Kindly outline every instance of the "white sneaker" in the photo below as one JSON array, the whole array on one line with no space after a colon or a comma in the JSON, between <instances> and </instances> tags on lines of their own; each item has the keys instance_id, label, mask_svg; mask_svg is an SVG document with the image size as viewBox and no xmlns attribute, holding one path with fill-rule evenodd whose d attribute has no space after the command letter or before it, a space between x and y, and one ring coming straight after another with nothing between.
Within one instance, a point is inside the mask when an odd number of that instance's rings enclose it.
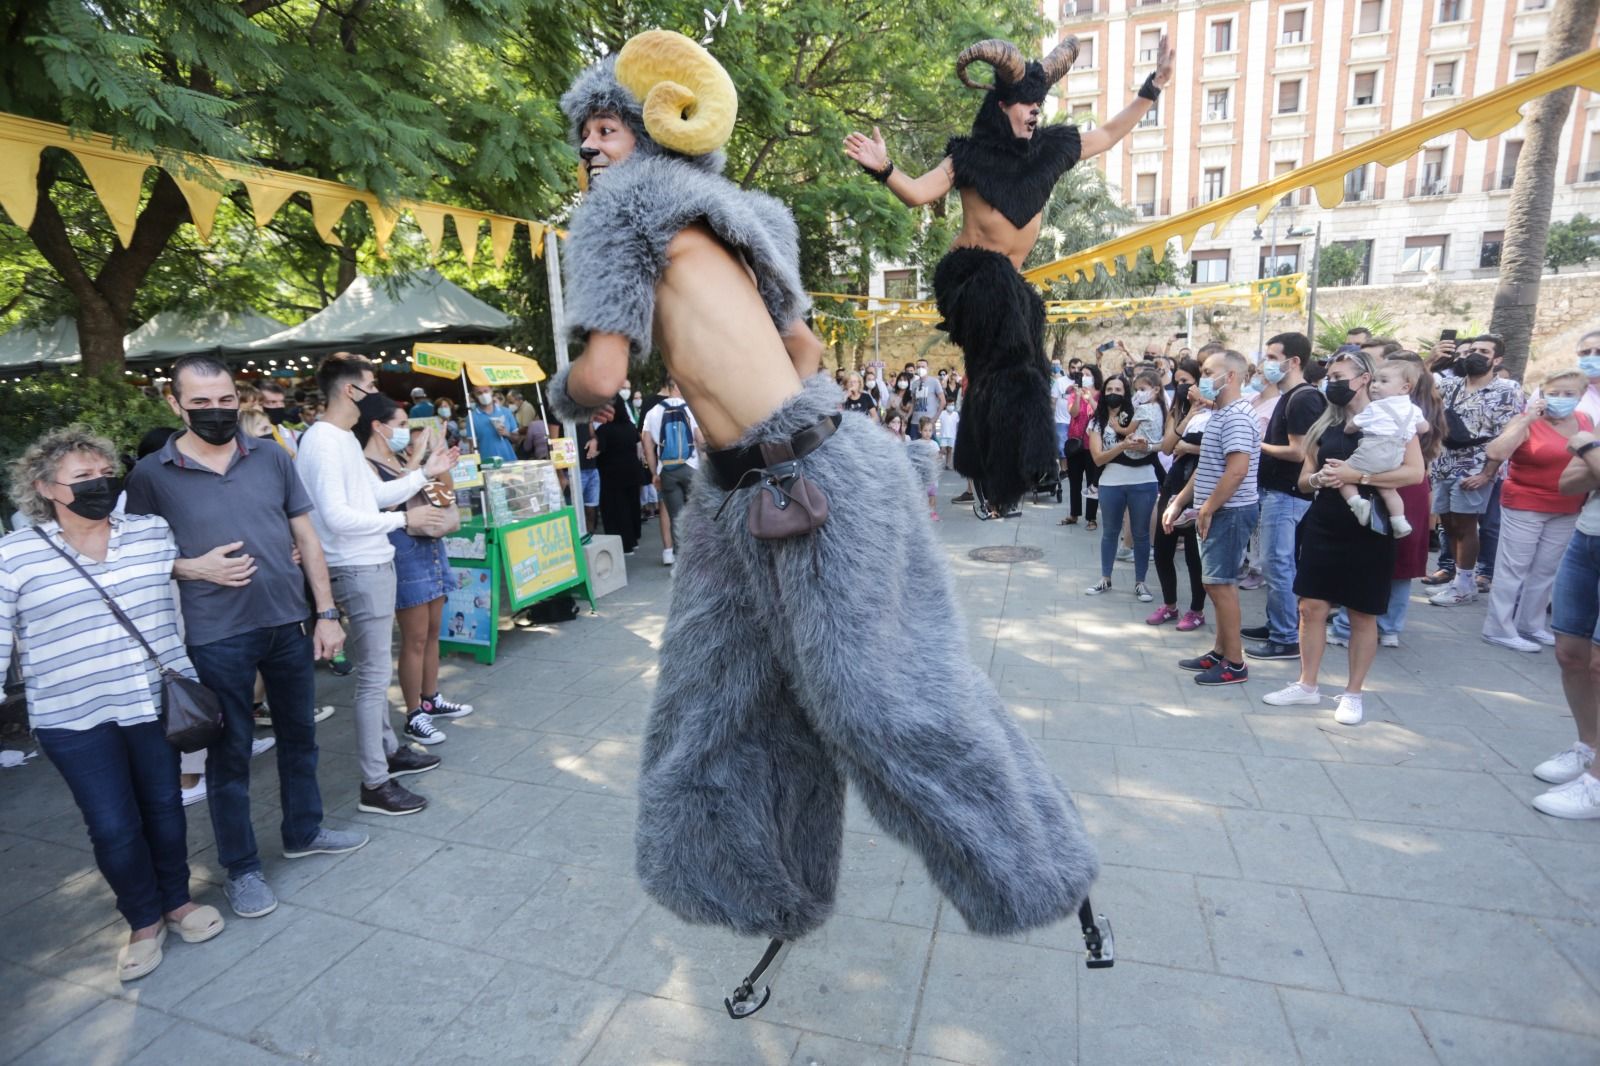
<instances>
[{"instance_id":1,"label":"white sneaker","mask_svg":"<svg viewBox=\"0 0 1600 1066\"><path fill-rule=\"evenodd\" d=\"M662 555L662 559L663 565L670 566L674 565L675 559L674 550L671 548L664 548Z\"/></svg>"},{"instance_id":2,"label":"white sneaker","mask_svg":"<svg viewBox=\"0 0 1600 1066\"><path fill-rule=\"evenodd\" d=\"M446 734L434 726L432 717L428 713L418 710L409 714L402 734L409 739L428 746L446 741Z\"/></svg>"},{"instance_id":3,"label":"white sneaker","mask_svg":"<svg viewBox=\"0 0 1600 1066\"><path fill-rule=\"evenodd\" d=\"M1396 648L1400 647L1400 643L1399 634L1380 634L1380 646L1388 648Z\"/></svg>"},{"instance_id":4,"label":"white sneaker","mask_svg":"<svg viewBox=\"0 0 1600 1066\"><path fill-rule=\"evenodd\" d=\"M1402 516L1391 516L1390 519L1392 534L1396 539L1400 539L1409 536L1414 529L1407 520Z\"/></svg>"},{"instance_id":5,"label":"white sneaker","mask_svg":"<svg viewBox=\"0 0 1600 1066\"><path fill-rule=\"evenodd\" d=\"M1147 585L1143 582L1138 582L1135 587L1135 594L1137 599L1142 602L1153 602L1153 596Z\"/></svg>"},{"instance_id":6,"label":"white sneaker","mask_svg":"<svg viewBox=\"0 0 1600 1066\"><path fill-rule=\"evenodd\" d=\"M1556 643L1556 639L1554 634L1547 630L1537 630L1531 633L1519 634L1527 638L1547 647L1554 647Z\"/></svg>"},{"instance_id":7,"label":"white sneaker","mask_svg":"<svg viewBox=\"0 0 1600 1066\"><path fill-rule=\"evenodd\" d=\"M1567 783L1557 786L1534 798L1532 804L1536 810L1551 816L1572 819L1600 818L1600 781L1587 772Z\"/></svg>"},{"instance_id":8,"label":"white sneaker","mask_svg":"<svg viewBox=\"0 0 1600 1066\"><path fill-rule=\"evenodd\" d=\"M1482 639L1486 642L1520 652L1529 653L1536 653L1542 650L1541 645L1533 641L1517 636L1494 636L1487 634L1483 634Z\"/></svg>"},{"instance_id":9,"label":"white sneaker","mask_svg":"<svg viewBox=\"0 0 1600 1066\"><path fill-rule=\"evenodd\" d=\"M1097 596L1111 590L1112 586L1110 580L1104 579L1094 585L1089 587L1085 590L1085 594L1091 596Z\"/></svg>"},{"instance_id":10,"label":"white sneaker","mask_svg":"<svg viewBox=\"0 0 1600 1066\"><path fill-rule=\"evenodd\" d=\"M1476 590L1464 591L1452 583L1429 597L1428 602L1432 605L1444 607L1451 607L1469 604L1477 600L1478 594Z\"/></svg>"},{"instance_id":11,"label":"white sneaker","mask_svg":"<svg viewBox=\"0 0 1600 1066\"><path fill-rule=\"evenodd\" d=\"M186 807L203 801L207 795L207 785L206 780L203 775L199 782L191 788L180 788L182 805Z\"/></svg>"},{"instance_id":12,"label":"white sneaker","mask_svg":"<svg viewBox=\"0 0 1600 1066\"><path fill-rule=\"evenodd\" d=\"M1340 637L1330 626L1326 631L1325 636L1326 643L1330 645L1344 647L1348 646L1348 642L1347 638Z\"/></svg>"},{"instance_id":13,"label":"white sneaker","mask_svg":"<svg viewBox=\"0 0 1600 1066\"><path fill-rule=\"evenodd\" d=\"M1574 743L1572 747L1544 761L1534 768L1533 773L1536 778L1552 784L1565 784L1572 781L1581 775L1592 766L1595 758L1595 751L1581 742Z\"/></svg>"},{"instance_id":14,"label":"white sneaker","mask_svg":"<svg viewBox=\"0 0 1600 1066\"><path fill-rule=\"evenodd\" d=\"M1345 692L1338 695L1334 716L1336 721L1340 724L1353 726L1361 723L1363 719L1363 701L1361 695Z\"/></svg>"},{"instance_id":15,"label":"white sneaker","mask_svg":"<svg viewBox=\"0 0 1600 1066\"><path fill-rule=\"evenodd\" d=\"M1306 686L1298 682L1293 682L1279 690L1269 693L1262 697L1263 703L1274 706L1309 705L1319 704L1322 698L1317 686Z\"/></svg>"},{"instance_id":16,"label":"white sneaker","mask_svg":"<svg viewBox=\"0 0 1600 1066\"><path fill-rule=\"evenodd\" d=\"M1371 502L1358 495L1350 498L1347 503L1360 525L1364 527L1368 526L1371 518L1372 506Z\"/></svg>"},{"instance_id":17,"label":"white sneaker","mask_svg":"<svg viewBox=\"0 0 1600 1066\"><path fill-rule=\"evenodd\" d=\"M1117 562L1133 562L1133 549L1128 547L1120 547L1117 552L1115 557Z\"/></svg>"},{"instance_id":18,"label":"white sneaker","mask_svg":"<svg viewBox=\"0 0 1600 1066\"><path fill-rule=\"evenodd\" d=\"M265 737L257 738L252 741L251 754L252 758L257 757L272 749L275 745L276 741L275 736L269 736Z\"/></svg>"},{"instance_id":19,"label":"white sneaker","mask_svg":"<svg viewBox=\"0 0 1600 1066\"><path fill-rule=\"evenodd\" d=\"M335 709L334 705L325 705L315 710L313 719L314 723L320 723L331 717L335 713Z\"/></svg>"}]
</instances>

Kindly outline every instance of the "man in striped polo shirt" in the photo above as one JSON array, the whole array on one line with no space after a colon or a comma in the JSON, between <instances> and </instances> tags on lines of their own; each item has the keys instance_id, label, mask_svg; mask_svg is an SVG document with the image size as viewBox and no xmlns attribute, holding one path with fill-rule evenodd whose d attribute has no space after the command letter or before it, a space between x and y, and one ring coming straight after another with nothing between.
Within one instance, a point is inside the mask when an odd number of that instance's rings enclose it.
<instances>
[{"instance_id":1,"label":"man in striped polo shirt","mask_svg":"<svg viewBox=\"0 0 1600 1066\"><path fill-rule=\"evenodd\" d=\"M1163 526L1170 532L1191 500L1198 511L1196 524L1201 543L1202 581L1213 606L1217 633L1215 649L1199 657L1181 660L1179 666L1196 672L1195 683L1210 686L1241 683L1249 679L1242 646L1240 605L1237 584L1248 543L1259 513L1257 471L1260 453L1260 431L1250 402L1242 398L1242 387L1250 374L1249 362L1237 351L1216 351L1205 360L1197 386L1200 396L1216 408L1204 431L1198 466L1188 485L1173 499L1163 517Z\"/></svg>"}]
</instances>

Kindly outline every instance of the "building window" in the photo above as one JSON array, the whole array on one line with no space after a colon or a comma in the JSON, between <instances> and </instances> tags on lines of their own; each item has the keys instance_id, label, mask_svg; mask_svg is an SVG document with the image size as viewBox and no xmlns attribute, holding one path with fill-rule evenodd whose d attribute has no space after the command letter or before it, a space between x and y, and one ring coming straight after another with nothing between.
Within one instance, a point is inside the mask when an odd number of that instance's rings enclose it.
<instances>
[{"instance_id":1,"label":"building window","mask_svg":"<svg viewBox=\"0 0 1600 1066\"><path fill-rule=\"evenodd\" d=\"M1136 195L1135 202L1136 210L1139 216L1148 218L1156 216L1157 186L1157 175L1153 173L1144 173L1136 175Z\"/></svg>"},{"instance_id":2,"label":"building window","mask_svg":"<svg viewBox=\"0 0 1600 1066\"><path fill-rule=\"evenodd\" d=\"M1296 44L1304 42L1307 17L1306 9L1284 11L1282 18L1281 43L1286 44Z\"/></svg>"},{"instance_id":3,"label":"building window","mask_svg":"<svg viewBox=\"0 0 1600 1066\"><path fill-rule=\"evenodd\" d=\"M901 270L885 270L884 275L884 298L894 300L913 300L919 298L917 270L913 269L903 269Z\"/></svg>"},{"instance_id":4,"label":"building window","mask_svg":"<svg viewBox=\"0 0 1600 1066\"><path fill-rule=\"evenodd\" d=\"M1234 19L1221 19L1211 23L1210 52L1215 53L1230 53L1234 51L1233 39L1234 25Z\"/></svg>"},{"instance_id":5,"label":"building window","mask_svg":"<svg viewBox=\"0 0 1600 1066\"><path fill-rule=\"evenodd\" d=\"M1378 71L1363 71L1354 73L1352 92L1352 106L1366 106L1373 105L1376 101L1376 92L1378 75Z\"/></svg>"},{"instance_id":6,"label":"building window","mask_svg":"<svg viewBox=\"0 0 1600 1066\"><path fill-rule=\"evenodd\" d=\"M1225 174L1225 168L1209 168L1204 171L1202 202L1207 203L1217 200L1224 196L1226 187Z\"/></svg>"},{"instance_id":7,"label":"building window","mask_svg":"<svg viewBox=\"0 0 1600 1066\"><path fill-rule=\"evenodd\" d=\"M1359 10L1358 33L1375 33L1383 29L1384 4L1383 0L1362 0Z\"/></svg>"},{"instance_id":8,"label":"building window","mask_svg":"<svg viewBox=\"0 0 1600 1066\"><path fill-rule=\"evenodd\" d=\"M1515 54L1513 60L1513 79L1519 79L1533 73L1536 69L1537 51L1524 51Z\"/></svg>"},{"instance_id":9,"label":"building window","mask_svg":"<svg viewBox=\"0 0 1600 1066\"><path fill-rule=\"evenodd\" d=\"M1226 120L1230 118L1230 108L1231 90L1226 88L1208 90L1207 94L1206 113L1207 120L1214 121Z\"/></svg>"},{"instance_id":10,"label":"building window","mask_svg":"<svg viewBox=\"0 0 1600 1066\"><path fill-rule=\"evenodd\" d=\"M1437 15L1436 22L1441 23L1449 23L1463 20L1466 16L1465 11L1466 5L1464 0L1438 0Z\"/></svg>"},{"instance_id":11,"label":"building window","mask_svg":"<svg viewBox=\"0 0 1600 1066\"><path fill-rule=\"evenodd\" d=\"M1515 179L1516 170L1523 144L1521 140L1506 140L1504 144L1499 184L1499 189L1511 189Z\"/></svg>"},{"instance_id":12,"label":"building window","mask_svg":"<svg viewBox=\"0 0 1600 1066\"><path fill-rule=\"evenodd\" d=\"M1424 151L1420 196L1443 195L1448 190L1445 173L1447 153L1445 148L1435 148Z\"/></svg>"},{"instance_id":13,"label":"building window","mask_svg":"<svg viewBox=\"0 0 1600 1066\"><path fill-rule=\"evenodd\" d=\"M1074 69L1094 69L1096 65L1096 38L1092 36L1079 38L1079 50L1077 59L1074 64Z\"/></svg>"},{"instance_id":14,"label":"building window","mask_svg":"<svg viewBox=\"0 0 1600 1066\"><path fill-rule=\"evenodd\" d=\"M1160 40L1163 32L1160 27L1142 29L1139 34L1138 41L1138 61L1143 62L1155 62L1158 58Z\"/></svg>"},{"instance_id":15,"label":"building window","mask_svg":"<svg viewBox=\"0 0 1600 1066\"><path fill-rule=\"evenodd\" d=\"M1301 92L1302 82L1298 79L1278 82L1277 114L1291 114L1301 112Z\"/></svg>"},{"instance_id":16,"label":"building window","mask_svg":"<svg viewBox=\"0 0 1600 1066\"><path fill-rule=\"evenodd\" d=\"M1373 196L1370 175L1371 164L1365 164L1346 173L1344 184L1344 199L1351 202L1371 200Z\"/></svg>"},{"instance_id":17,"label":"building window","mask_svg":"<svg viewBox=\"0 0 1600 1066\"><path fill-rule=\"evenodd\" d=\"M1191 282L1195 284L1216 284L1229 282L1229 269L1230 253L1227 249L1217 250L1196 251L1191 254L1190 268Z\"/></svg>"},{"instance_id":18,"label":"building window","mask_svg":"<svg viewBox=\"0 0 1600 1066\"><path fill-rule=\"evenodd\" d=\"M1096 7L1095 0L1063 0L1061 7L1061 17L1065 18L1093 14Z\"/></svg>"},{"instance_id":19,"label":"building window","mask_svg":"<svg viewBox=\"0 0 1600 1066\"><path fill-rule=\"evenodd\" d=\"M1523 0L1520 10L1527 11L1545 10L1549 5L1549 0Z\"/></svg>"},{"instance_id":20,"label":"building window","mask_svg":"<svg viewBox=\"0 0 1600 1066\"><path fill-rule=\"evenodd\" d=\"M1261 247L1258 277L1262 278L1277 277L1297 273L1299 269L1299 249L1297 245L1280 245L1274 247L1270 245Z\"/></svg>"},{"instance_id":21,"label":"building window","mask_svg":"<svg viewBox=\"0 0 1600 1066\"><path fill-rule=\"evenodd\" d=\"M1406 237L1404 251L1399 269L1402 272L1419 272L1442 269L1444 263L1447 241L1447 235Z\"/></svg>"},{"instance_id":22,"label":"building window","mask_svg":"<svg viewBox=\"0 0 1600 1066\"><path fill-rule=\"evenodd\" d=\"M1161 106L1159 100L1153 103L1148 111L1141 117L1137 125L1142 128L1148 128L1160 126L1160 110Z\"/></svg>"},{"instance_id":23,"label":"building window","mask_svg":"<svg viewBox=\"0 0 1600 1066\"><path fill-rule=\"evenodd\" d=\"M1274 163L1273 178L1276 179L1292 173L1296 166L1293 161L1281 160ZM1284 194L1279 202L1286 207L1292 205L1294 193L1292 191Z\"/></svg>"},{"instance_id":24,"label":"building window","mask_svg":"<svg viewBox=\"0 0 1600 1066\"><path fill-rule=\"evenodd\" d=\"M1498 268L1500 264L1501 253L1504 236L1504 231L1486 231L1481 239L1479 268Z\"/></svg>"},{"instance_id":25,"label":"building window","mask_svg":"<svg viewBox=\"0 0 1600 1066\"><path fill-rule=\"evenodd\" d=\"M1457 61L1449 60L1434 63L1432 69L1430 97L1455 96L1456 92Z\"/></svg>"},{"instance_id":26,"label":"building window","mask_svg":"<svg viewBox=\"0 0 1600 1066\"><path fill-rule=\"evenodd\" d=\"M1587 163L1582 180L1589 181L1600 181L1600 130L1590 132L1589 138Z\"/></svg>"},{"instance_id":27,"label":"building window","mask_svg":"<svg viewBox=\"0 0 1600 1066\"><path fill-rule=\"evenodd\" d=\"M1071 112L1071 124L1076 126L1081 130L1093 129L1096 124L1091 106L1087 104L1075 104Z\"/></svg>"}]
</instances>

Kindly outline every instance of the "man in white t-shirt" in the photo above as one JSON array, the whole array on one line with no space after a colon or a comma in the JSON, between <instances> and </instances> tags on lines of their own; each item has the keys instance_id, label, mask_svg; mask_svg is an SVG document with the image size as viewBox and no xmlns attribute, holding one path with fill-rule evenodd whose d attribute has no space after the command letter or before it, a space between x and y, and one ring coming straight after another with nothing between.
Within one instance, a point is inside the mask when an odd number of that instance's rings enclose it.
<instances>
[{"instance_id":1,"label":"man in white t-shirt","mask_svg":"<svg viewBox=\"0 0 1600 1066\"><path fill-rule=\"evenodd\" d=\"M652 407L644 419L642 438L646 462L662 505L660 517L664 565L671 566L674 562L672 526L687 499L694 474L699 464L698 453L704 442L697 424L673 378L667 377L662 388L662 400Z\"/></svg>"},{"instance_id":2,"label":"man in white t-shirt","mask_svg":"<svg viewBox=\"0 0 1600 1066\"><path fill-rule=\"evenodd\" d=\"M1052 364L1052 377L1050 385L1050 393L1053 401L1057 454L1061 475L1065 479L1067 472L1067 461L1065 456L1066 444L1072 419L1071 402L1075 381L1067 376L1060 362L1055 360Z\"/></svg>"},{"instance_id":3,"label":"man in white t-shirt","mask_svg":"<svg viewBox=\"0 0 1600 1066\"><path fill-rule=\"evenodd\" d=\"M324 359L315 376L327 403L323 416L302 435L295 467L316 508L310 514L326 557L334 599L348 621L346 650L357 678L354 710L358 761L362 779L358 810L400 816L421 811L428 802L398 784L393 777L419 773L438 764L431 755L425 765L399 744L389 719L388 687L394 667L391 649L396 601L395 549L387 534L402 529L417 536L439 537L449 530L445 508L421 507L398 511L381 510L404 502L421 490L426 481L450 471L460 455L456 448L437 450L421 468L392 481L380 482L351 431L359 419L358 401L378 392L372 364L359 354L336 353Z\"/></svg>"}]
</instances>

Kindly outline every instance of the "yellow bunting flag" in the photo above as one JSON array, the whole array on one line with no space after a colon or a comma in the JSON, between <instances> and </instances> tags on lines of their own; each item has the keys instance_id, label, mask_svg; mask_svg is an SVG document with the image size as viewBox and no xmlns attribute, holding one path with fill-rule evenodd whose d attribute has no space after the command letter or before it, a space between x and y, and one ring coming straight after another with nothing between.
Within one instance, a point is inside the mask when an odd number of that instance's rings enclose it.
<instances>
[{"instance_id":1,"label":"yellow bunting flag","mask_svg":"<svg viewBox=\"0 0 1600 1066\"><path fill-rule=\"evenodd\" d=\"M482 216L470 213L457 211L450 214L461 248L463 258L469 269L474 265L481 233Z\"/></svg>"},{"instance_id":2,"label":"yellow bunting flag","mask_svg":"<svg viewBox=\"0 0 1600 1066\"><path fill-rule=\"evenodd\" d=\"M119 158L88 151L73 151L112 223L121 244L126 248L131 242L138 215L138 208L144 174L150 164L147 160Z\"/></svg>"}]
</instances>

